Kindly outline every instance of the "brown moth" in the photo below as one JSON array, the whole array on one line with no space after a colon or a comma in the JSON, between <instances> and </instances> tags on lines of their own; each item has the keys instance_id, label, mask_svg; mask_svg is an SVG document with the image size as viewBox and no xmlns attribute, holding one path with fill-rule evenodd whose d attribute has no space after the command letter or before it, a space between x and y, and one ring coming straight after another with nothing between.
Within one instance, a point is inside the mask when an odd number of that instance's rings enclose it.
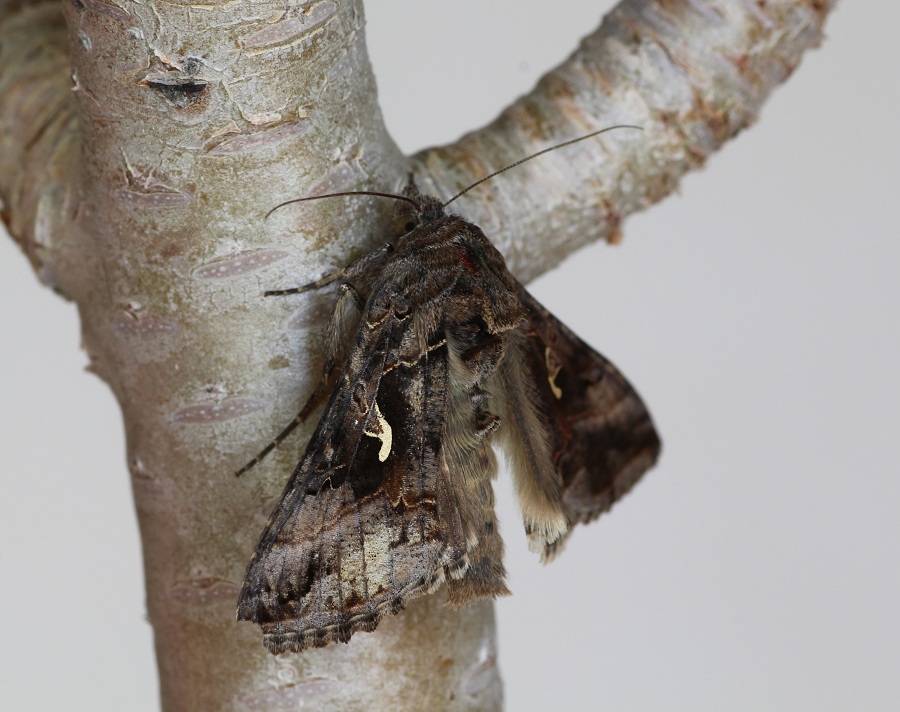
<instances>
[{"instance_id":1,"label":"brown moth","mask_svg":"<svg viewBox=\"0 0 900 712\"><path fill-rule=\"evenodd\" d=\"M544 309L508 271L502 256L477 226L443 210L447 204L423 194L411 183L397 199L395 216L404 234L340 270L304 287L265 293L269 296L307 292L337 281L339 292L328 329L327 352L321 380L294 422L238 474L257 463L331 392L323 416L266 526L246 572L236 617L260 624L267 649L275 654L348 641L354 632L374 630L383 616L398 613L409 600L446 585L451 607L508 594L491 482L497 472L493 440L507 452L530 546L546 563L558 553L574 525L591 521L610 508L656 461L661 445L642 400L617 369Z\"/></svg>"}]
</instances>

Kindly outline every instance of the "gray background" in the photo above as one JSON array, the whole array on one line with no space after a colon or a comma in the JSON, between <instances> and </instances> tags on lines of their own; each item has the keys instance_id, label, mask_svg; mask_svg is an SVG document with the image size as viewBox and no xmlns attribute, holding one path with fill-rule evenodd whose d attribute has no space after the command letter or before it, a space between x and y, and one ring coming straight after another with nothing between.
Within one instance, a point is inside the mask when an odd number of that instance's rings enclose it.
<instances>
[{"instance_id":1,"label":"gray background","mask_svg":"<svg viewBox=\"0 0 900 712\"><path fill-rule=\"evenodd\" d=\"M649 403L664 439L662 463L610 516L577 532L561 559L545 569L527 551L507 481L498 487L513 597L497 603L501 660L508 710L900 710L900 536L900 480L897 476L898 350L898 85L900 2L875 0L842 3L827 24L828 38L766 106L760 122L683 183L682 194L627 222L623 246L594 245L532 286L550 310L620 366ZM151 633L144 616L140 555L117 407L106 387L84 372L75 309L38 285L13 244L0 242L3 355L0 408L3 467L0 500L0 706L5 710L157 710L158 703ZM542 3L505 0L432 3L396 0L368 5L369 41L388 127L406 151L449 140L487 121L569 52L612 3L571 0Z\"/></svg>"}]
</instances>

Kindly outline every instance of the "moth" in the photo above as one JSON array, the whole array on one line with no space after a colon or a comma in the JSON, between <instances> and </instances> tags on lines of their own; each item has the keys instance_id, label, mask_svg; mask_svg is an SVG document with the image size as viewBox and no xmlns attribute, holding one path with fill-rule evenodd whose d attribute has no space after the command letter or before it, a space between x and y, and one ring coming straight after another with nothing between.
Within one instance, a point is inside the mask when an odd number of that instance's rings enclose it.
<instances>
[{"instance_id":1,"label":"moth","mask_svg":"<svg viewBox=\"0 0 900 712\"><path fill-rule=\"evenodd\" d=\"M447 204L419 192L412 180L401 195L380 194L394 199L399 236L334 273L299 288L267 292L268 296L304 293L337 282L338 294L328 329L325 364L317 387L295 420L239 473L243 473L269 452L331 392L317 428L266 525L246 572L236 618L260 624L266 648L274 654L348 641L356 631L373 631L385 615L398 613L408 601L446 586L448 606L457 606L508 594L492 486L498 468L492 444L500 444L508 456L530 549L547 562L555 557L576 524L589 522L610 508L656 461L661 445L645 405L619 371L541 306L509 272L500 253L477 226L444 210Z\"/></svg>"}]
</instances>

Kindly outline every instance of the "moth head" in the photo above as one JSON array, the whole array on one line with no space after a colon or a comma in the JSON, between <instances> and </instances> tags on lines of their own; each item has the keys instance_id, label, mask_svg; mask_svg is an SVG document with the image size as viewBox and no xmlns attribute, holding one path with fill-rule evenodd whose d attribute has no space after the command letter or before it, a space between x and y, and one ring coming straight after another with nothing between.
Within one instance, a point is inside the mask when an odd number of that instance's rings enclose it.
<instances>
[{"instance_id":1,"label":"moth head","mask_svg":"<svg viewBox=\"0 0 900 712\"><path fill-rule=\"evenodd\" d=\"M421 193L410 174L409 181L396 202L393 213L393 234L399 237L408 234L420 226L434 221L444 216L443 204L435 198Z\"/></svg>"}]
</instances>

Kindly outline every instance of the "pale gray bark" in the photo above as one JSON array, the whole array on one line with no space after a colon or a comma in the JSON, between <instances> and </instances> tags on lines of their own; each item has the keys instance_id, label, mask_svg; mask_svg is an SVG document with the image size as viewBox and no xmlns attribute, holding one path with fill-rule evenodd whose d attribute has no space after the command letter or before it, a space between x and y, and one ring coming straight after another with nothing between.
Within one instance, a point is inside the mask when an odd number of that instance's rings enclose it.
<instances>
[{"instance_id":1,"label":"pale gray bark","mask_svg":"<svg viewBox=\"0 0 900 712\"><path fill-rule=\"evenodd\" d=\"M453 204L494 238L519 276L530 280L588 241L616 238L622 218L670 194L680 178L757 117L762 103L819 39L832 0L625 0L568 60L490 125L453 144L406 159L384 131L365 48L361 4L353 0L199 4L78 0L5 5L0 16L0 183L7 225L44 282L78 304L90 366L111 386L122 408L144 549L149 613L155 636L166 710L284 709L288 708L489 710L501 708L491 604L456 612L442 608L440 595L419 600L371 634L300 656L269 657L254 626L234 623L234 606L243 570L271 506L312 424L249 476L236 480L231 474L297 411L316 375L328 294L287 301L261 299L262 289L297 285L343 264L378 241L390 205L374 199L320 201L263 216L278 202L320 191L399 188L412 168L425 188L444 196L533 151L614 123L640 124L645 130L611 132L505 174Z\"/></svg>"}]
</instances>

